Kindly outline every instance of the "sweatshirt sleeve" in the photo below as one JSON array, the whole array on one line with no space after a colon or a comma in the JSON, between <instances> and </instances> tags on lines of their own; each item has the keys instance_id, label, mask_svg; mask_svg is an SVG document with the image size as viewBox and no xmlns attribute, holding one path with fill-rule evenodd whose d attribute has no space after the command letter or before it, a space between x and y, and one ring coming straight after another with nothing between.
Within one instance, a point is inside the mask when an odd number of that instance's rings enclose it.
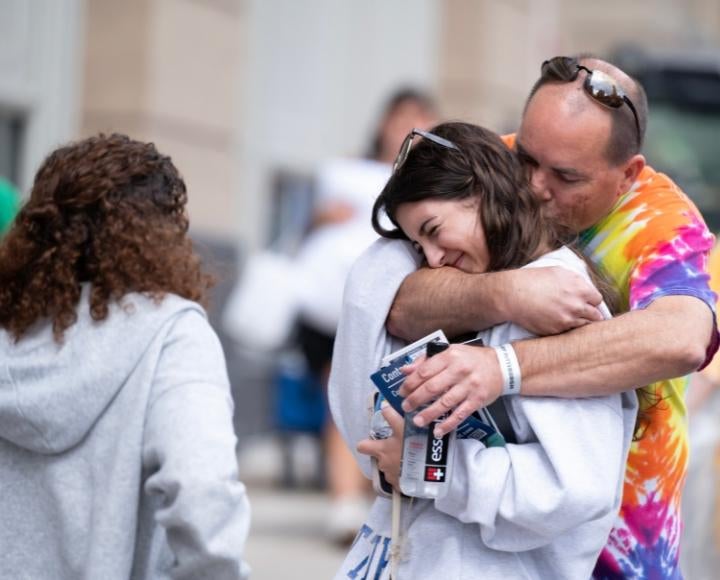
<instances>
[{"instance_id":1,"label":"sweatshirt sleeve","mask_svg":"<svg viewBox=\"0 0 720 580\"><path fill-rule=\"evenodd\" d=\"M370 378L371 374L376 371L383 357L399 347L400 343L388 334L385 327L385 322L395 295L405 277L418 267L419 256L406 241L381 239L369 247L354 264L346 280L339 326L336 336L328 388L328 398L333 420L366 476L371 477L369 457L357 452L356 447L359 441L369 436L370 419L368 410L371 395L376 391Z\"/></svg>"},{"instance_id":2,"label":"sweatshirt sleeve","mask_svg":"<svg viewBox=\"0 0 720 580\"><path fill-rule=\"evenodd\" d=\"M161 495L161 506L156 513L156 522L165 529L168 542L174 557L173 567L168 572L172 579L193 579L234 580L247 577L249 569L242 559L243 548L248 534L250 513L245 487L238 479L235 445L236 441L232 421L233 406L223 353L217 337L200 311L192 310L181 314L167 333L157 368L146 420L143 460L144 468L151 473L145 485L145 493Z\"/></svg>"},{"instance_id":3,"label":"sweatshirt sleeve","mask_svg":"<svg viewBox=\"0 0 720 580\"><path fill-rule=\"evenodd\" d=\"M522 551L534 549L549 543L559 535L583 523L607 517L607 532L619 507L622 481L636 407L633 393L625 395L580 399L532 398L517 397L510 400L517 414L525 415L529 436L524 443L502 447L485 448L481 443L471 440L459 440L450 490L444 498L435 500L436 508L464 522L478 524L483 543L493 549L507 551Z\"/></svg>"}]
</instances>

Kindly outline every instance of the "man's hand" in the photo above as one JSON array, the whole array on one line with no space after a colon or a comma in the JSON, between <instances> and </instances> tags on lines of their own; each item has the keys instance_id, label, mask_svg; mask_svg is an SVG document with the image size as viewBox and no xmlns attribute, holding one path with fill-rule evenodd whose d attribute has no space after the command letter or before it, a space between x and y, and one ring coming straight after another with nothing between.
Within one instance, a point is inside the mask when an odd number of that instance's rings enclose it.
<instances>
[{"instance_id":1,"label":"man's hand","mask_svg":"<svg viewBox=\"0 0 720 580\"><path fill-rule=\"evenodd\" d=\"M602 294L580 275L565 268L556 267L518 269L511 272L510 287L505 303L508 320L539 336L557 334L604 319L597 307L602 301Z\"/></svg>"},{"instance_id":2,"label":"man's hand","mask_svg":"<svg viewBox=\"0 0 720 580\"><path fill-rule=\"evenodd\" d=\"M412 410L425 403L432 403L415 417L415 422L419 427L427 424L452 409L452 414L435 429L435 436L439 437L454 429L474 411L491 403L501 395L503 381L497 357L493 349L462 345L451 345L448 349L428 359L421 358L401 369L407 376L398 394L404 397L403 408L406 412Z\"/></svg>"},{"instance_id":3,"label":"man's hand","mask_svg":"<svg viewBox=\"0 0 720 580\"><path fill-rule=\"evenodd\" d=\"M404 430L404 419L389 405L384 405L382 413L392 430L392 435L385 439L364 439L357 444L357 451L362 454L374 456L377 461L378 467L384 474L386 480L399 491L399 481L403 434Z\"/></svg>"}]
</instances>

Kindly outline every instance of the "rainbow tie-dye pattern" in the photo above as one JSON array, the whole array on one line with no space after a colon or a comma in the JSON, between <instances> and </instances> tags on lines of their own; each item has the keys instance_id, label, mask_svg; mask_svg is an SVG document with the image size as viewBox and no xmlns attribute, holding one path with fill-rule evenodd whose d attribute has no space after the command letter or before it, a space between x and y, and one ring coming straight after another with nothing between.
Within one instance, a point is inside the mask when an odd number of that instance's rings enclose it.
<instances>
[{"instance_id":1,"label":"rainbow tie-dye pattern","mask_svg":"<svg viewBox=\"0 0 720 580\"><path fill-rule=\"evenodd\" d=\"M581 247L616 283L626 308L634 310L646 307L655 299L670 295L690 295L703 300L714 311L715 297L708 284L707 257L714 240L694 205L667 176L645 167L632 189L620 199L610 214L595 226L581 234ZM687 420L684 398L688 380L684 377L652 384L639 392L641 413L646 410L648 419L640 438L633 442L628 459L622 504L618 519L595 568L594 579L630 578L647 580L683 578L679 566L680 516L681 494L686 475L688 456ZM708 361L717 349L718 336L716 332L708 351Z\"/></svg>"}]
</instances>

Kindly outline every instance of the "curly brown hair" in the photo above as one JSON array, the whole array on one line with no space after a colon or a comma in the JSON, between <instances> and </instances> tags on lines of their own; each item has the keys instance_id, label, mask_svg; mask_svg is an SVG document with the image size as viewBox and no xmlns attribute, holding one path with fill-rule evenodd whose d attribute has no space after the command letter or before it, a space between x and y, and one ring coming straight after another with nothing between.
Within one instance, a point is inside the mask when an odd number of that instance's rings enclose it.
<instances>
[{"instance_id":1,"label":"curly brown hair","mask_svg":"<svg viewBox=\"0 0 720 580\"><path fill-rule=\"evenodd\" d=\"M65 330L75 323L83 283L90 283L90 313L95 321L103 320L108 316L109 304L132 292L141 292L159 301L168 292L204 304L213 279L204 273L187 234L189 224L186 212L187 193L185 183L169 157L159 153L153 144L136 141L123 134L101 134L62 147L51 153L37 172L30 196L0 246L0 325L19 340L32 325L42 319L51 320L55 341L61 342Z\"/></svg>"}]
</instances>

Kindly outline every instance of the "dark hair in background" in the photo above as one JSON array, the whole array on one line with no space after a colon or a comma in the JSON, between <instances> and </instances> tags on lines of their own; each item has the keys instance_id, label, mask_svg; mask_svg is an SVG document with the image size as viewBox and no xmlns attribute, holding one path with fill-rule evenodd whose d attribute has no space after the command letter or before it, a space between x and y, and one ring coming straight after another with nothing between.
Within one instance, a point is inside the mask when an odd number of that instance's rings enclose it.
<instances>
[{"instance_id":1,"label":"dark hair in background","mask_svg":"<svg viewBox=\"0 0 720 580\"><path fill-rule=\"evenodd\" d=\"M430 199L455 200L477 200L479 204L479 218L485 234L489 255L488 272L520 267L530 262L545 248L556 249L575 240L575 234L548 222L542 215L540 204L530 188L525 169L515 153L507 147L496 133L469 123L454 122L439 125L433 129L433 133L454 143L458 149L450 149L426 139L415 143L403 165L393 174L373 205L372 226L378 234L386 238L408 239L397 223L395 216L399 205ZM612 310L618 301L611 286L598 275L592 264L588 264L593 279ZM388 230L380 223L384 212L396 227Z\"/></svg>"},{"instance_id":2,"label":"dark hair in background","mask_svg":"<svg viewBox=\"0 0 720 580\"><path fill-rule=\"evenodd\" d=\"M37 321L48 317L52 322L55 339L60 342L64 333L77 319L76 310L83 281L91 284L90 311L94 320L104 320L108 314L108 304L131 292L143 292L158 300L169 292L204 304L212 279L202 271L187 234L188 222L185 207L187 200L186 186L170 158L159 153L153 144L136 141L120 134L94 136L57 149L44 162L37 173L30 196L0 247L0 324L18 340Z\"/></svg>"},{"instance_id":3,"label":"dark hair in background","mask_svg":"<svg viewBox=\"0 0 720 580\"><path fill-rule=\"evenodd\" d=\"M611 164L619 165L641 151L647 126L648 112L648 103L645 91L641 84L637 80L632 78L630 84L624 79L616 79L612 69L620 70L611 63L602 60L590 54L582 54L576 56L552 59L532 88L525 104L525 110L537 91L547 83L568 82L578 77L578 71L577 67L580 63L588 68L601 70L614 79L624 91L635 107L638 119L639 135L632 112L626 104L617 109L604 107L612 116L612 123L611 132L606 153L606 157ZM588 99L592 99L591 95L586 95Z\"/></svg>"},{"instance_id":4,"label":"dark hair in background","mask_svg":"<svg viewBox=\"0 0 720 580\"><path fill-rule=\"evenodd\" d=\"M393 93L386 103L366 154L366 158L376 160L380 157L383 147L383 138L384 128L389 118L395 115L400 107L408 103L416 103L420 108L429 112L435 112L437 108L436 104L430 95L418 89L411 87L403 87Z\"/></svg>"}]
</instances>

